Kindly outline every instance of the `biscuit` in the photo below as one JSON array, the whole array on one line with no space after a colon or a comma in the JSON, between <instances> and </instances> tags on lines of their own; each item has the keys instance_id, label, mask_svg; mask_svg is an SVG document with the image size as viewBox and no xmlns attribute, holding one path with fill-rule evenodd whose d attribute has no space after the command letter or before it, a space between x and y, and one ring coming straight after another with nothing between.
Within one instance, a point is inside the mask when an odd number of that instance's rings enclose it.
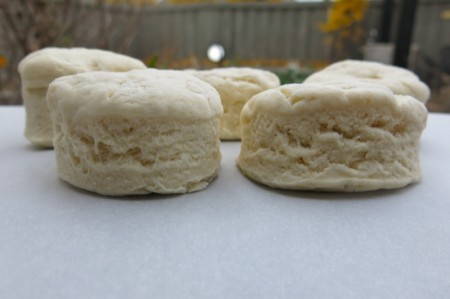
<instances>
[{"instance_id":1,"label":"biscuit","mask_svg":"<svg viewBox=\"0 0 450 299\"><path fill-rule=\"evenodd\" d=\"M341 80L349 80L356 79L368 83L380 84L390 89L397 95L409 95L424 103L429 99L430 93L428 86L424 83L412 72L406 69L376 62L352 60L347 60L338 62L332 64L322 70L311 75L303 82L308 83L314 83Z\"/></svg>"},{"instance_id":2,"label":"biscuit","mask_svg":"<svg viewBox=\"0 0 450 299\"><path fill-rule=\"evenodd\" d=\"M127 56L107 51L93 49L77 48L66 49L60 48L46 48L29 54L21 61L18 67L22 83L22 96L25 108L26 114L25 137L34 144L43 147L52 147L52 128L49 114L46 102L46 94L48 86L55 78L62 76L85 72L101 70L106 71L116 71L121 72L136 69L145 69L146 67L141 61Z\"/></svg>"},{"instance_id":3,"label":"biscuit","mask_svg":"<svg viewBox=\"0 0 450 299\"><path fill-rule=\"evenodd\" d=\"M115 196L151 193L180 193L191 192L203 189L218 175L221 160L219 132L220 118L223 112L218 93L211 85L183 72L151 70L135 70L126 73L108 72L91 72L62 77L55 80L49 86L47 100L53 125L55 150L58 175L64 180L77 187L102 194Z\"/></svg>"},{"instance_id":4,"label":"biscuit","mask_svg":"<svg viewBox=\"0 0 450 299\"><path fill-rule=\"evenodd\" d=\"M419 159L420 136L426 125L427 111L424 104L409 96L399 96L383 86L355 81L313 84L291 84L263 92L253 97L244 107L241 115L242 135L241 148L237 163L243 174L256 181L272 187L289 189L310 190L341 191L350 192L397 188L419 181L421 175Z\"/></svg>"},{"instance_id":5,"label":"biscuit","mask_svg":"<svg viewBox=\"0 0 450 299\"><path fill-rule=\"evenodd\" d=\"M209 70L197 71L189 71L194 75L200 79L205 81L213 86L219 92L224 110L224 114L221 120L220 131L220 138L223 140L236 140L240 139L240 126L239 121L242 108L247 101L254 95L265 90L280 86L280 81L276 75L268 71L250 68L241 68L232 67L228 68L218 68Z\"/></svg>"}]
</instances>

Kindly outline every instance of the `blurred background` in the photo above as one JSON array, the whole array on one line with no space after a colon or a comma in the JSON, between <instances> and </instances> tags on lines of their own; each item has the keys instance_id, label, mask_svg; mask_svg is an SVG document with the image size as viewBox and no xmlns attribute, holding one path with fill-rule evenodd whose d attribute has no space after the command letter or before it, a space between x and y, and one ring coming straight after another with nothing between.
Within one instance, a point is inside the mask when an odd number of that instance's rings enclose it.
<instances>
[{"instance_id":1,"label":"blurred background","mask_svg":"<svg viewBox=\"0 0 450 299\"><path fill-rule=\"evenodd\" d=\"M429 110L436 112L450 112L450 0L302 0L74 0L0 0L0 105L22 104L17 66L21 59L31 52L48 46L101 48L128 55L142 60L150 67L179 69L190 68L207 68L225 66L249 66L275 71L283 83L300 82L311 73L333 62L347 58L379 61L409 68L432 88L431 100L427 104Z\"/></svg>"}]
</instances>

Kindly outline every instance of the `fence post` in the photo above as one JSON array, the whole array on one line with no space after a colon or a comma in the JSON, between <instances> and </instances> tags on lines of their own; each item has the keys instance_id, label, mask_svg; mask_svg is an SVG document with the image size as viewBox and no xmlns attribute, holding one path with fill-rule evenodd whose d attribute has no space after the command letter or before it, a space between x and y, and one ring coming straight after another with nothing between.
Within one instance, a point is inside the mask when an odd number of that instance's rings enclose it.
<instances>
[{"instance_id":1,"label":"fence post","mask_svg":"<svg viewBox=\"0 0 450 299\"><path fill-rule=\"evenodd\" d=\"M417 6L417 0L402 0L400 10L400 17L398 22L396 39L395 42L394 61L394 65L402 67L408 67L408 59L409 53L414 24L415 15Z\"/></svg>"}]
</instances>

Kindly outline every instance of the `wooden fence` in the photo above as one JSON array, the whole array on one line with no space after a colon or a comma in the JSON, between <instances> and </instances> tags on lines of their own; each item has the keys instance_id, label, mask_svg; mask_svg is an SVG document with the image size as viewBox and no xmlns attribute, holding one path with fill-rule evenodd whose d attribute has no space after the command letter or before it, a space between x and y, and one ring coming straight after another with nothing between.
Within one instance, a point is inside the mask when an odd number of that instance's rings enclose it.
<instances>
[{"instance_id":1,"label":"wooden fence","mask_svg":"<svg viewBox=\"0 0 450 299\"><path fill-rule=\"evenodd\" d=\"M166 5L147 7L140 10L112 9L107 11L107 16L114 26L114 30L105 35L98 24L105 17L104 12L96 11L95 7L83 5L78 8L86 11L85 18L75 21L79 32L72 37L72 46L98 47L98 38L108 40L104 47L145 60L151 57L163 57L175 60L189 57L206 58L207 47L214 43L219 43L225 48L226 58L237 61L251 59L273 60L277 59L304 62L320 61L325 62L333 60L333 48L326 41L326 36L319 29L319 24L325 22L330 1L320 3L238 4L221 3L217 4L188 5L174 6ZM450 0L419 0L413 37L413 43L418 46L422 54L437 65L449 63L448 52L441 51L450 44ZM18 84L5 84L12 75L18 77L17 73L7 73L5 69L0 69L0 103L21 103ZM381 1L374 0L369 2L369 8L362 26L366 33L380 27ZM399 18L399 1L394 1L391 40L395 40L397 23ZM0 54L4 55L15 51L0 37ZM354 45L354 52L361 52L364 42Z\"/></svg>"},{"instance_id":2,"label":"wooden fence","mask_svg":"<svg viewBox=\"0 0 450 299\"><path fill-rule=\"evenodd\" d=\"M174 58L181 58L189 56L205 57L208 46L213 43L219 43L223 45L229 58L245 59L254 58L277 59L296 59L304 61L319 60L330 60L332 51L331 46L327 44L325 36L319 29L319 24L326 21L328 3L313 3L251 4L226 4L179 6L164 6L145 9L141 16L139 30L131 48L131 53L135 56L143 58L166 51L170 51ZM450 1L419 1L413 40L429 57L438 57L440 49L445 45L450 43L450 20L445 19L444 12L450 9ZM378 0L369 3L368 11L363 26L366 32L380 27L381 4ZM399 5L395 3L393 15L391 38L395 41L396 27L398 19Z\"/></svg>"},{"instance_id":3,"label":"wooden fence","mask_svg":"<svg viewBox=\"0 0 450 299\"><path fill-rule=\"evenodd\" d=\"M315 2L317 3L241 4L230 4L226 3L195 5L166 5L145 7L140 11L138 23L130 34L137 34L126 51L118 46L112 49L143 59L166 52L176 59L190 56L205 57L208 46L213 43L219 43L224 46L228 58L239 59L261 58L266 59L295 59L304 61L319 60L330 60L332 52L331 46L326 43L326 37L319 29L319 24L325 22L329 2ZM420 0L418 7L413 38L413 43L417 44L426 55L437 60L443 47L450 44L450 0ZM363 25L366 32L380 27L381 1L369 1L369 7ZM131 26L126 26L127 17L117 15L127 13L123 10L111 10L111 18L118 23L124 23L123 30L129 30ZM82 36L89 37L91 30L81 27L83 31L75 41L77 46L95 46L95 43L84 41ZM395 39L399 8L398 0L394 6L391 37ZM93 17L89 18L91 23L88 28L96 29L98 20L95 8L90 10ZM0 40L0 52L7 53L11 51L4 40ZM86 20L74 20L74 22L86 22ZM116 32L109 38L114 40Z\"/></svg>"}]
</instances>

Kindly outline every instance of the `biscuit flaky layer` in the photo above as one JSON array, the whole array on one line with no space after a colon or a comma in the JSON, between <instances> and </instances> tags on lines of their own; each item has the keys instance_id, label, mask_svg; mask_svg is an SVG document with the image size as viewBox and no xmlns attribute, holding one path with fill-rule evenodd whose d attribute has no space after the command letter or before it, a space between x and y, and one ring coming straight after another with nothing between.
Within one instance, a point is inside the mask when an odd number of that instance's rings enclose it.
<instances>
[{"instance_id":1,"label":"biscuit flaky layer","mask_svg":"<svg viewBox=\"0 0 450 299\"><path fill-rule=\"evenodd\" d=\"M48 104L53 123L54 137L53 141L57 160L57 172L62 179L80 188L106 195L122 195L152 193L180 193L196 191L205 188L218 174L221 159L219 133L219 122L222 112L219 96L215 89L208 84L190 75L172 71L141 70L124 73L94 72L62 77L51 83L47 96Z\"/></svg>"},{"instance_id":2,"label":"biscuit flaky layer","mask_svg":"<svg viewBox=\"0 0 450 299\"><path fill-rule=\"evenodd\" d=\"M395 96L388 90L377 86L354 83L320 84L287 85L275 90L262 93L252 98L244 108L241 119L243 129L241 150L237 163L243 173L254 180L273 187L290 189L344 191L349 192L396 188L418 181L421 176L419 159L420 137L426 123L427 112L423 104L409 96Z\"/></svg>"},{"instance_id":3,"label":"biscuit flaky layer","mask_svg":"<svg viewBox=\"0 0 450 299\"><path fill-rule=\"evenodd\" d=\"M80 188L106 195L118 195L154 193L180 193L191 192L203 189L216 177L219 171L221 158L220 147L217 131L219 120L215 119L198 122L187 121L177 122L167 120L125 119L117 116L98 119L93 118L74 127L56 126L55 137L55 150L57 161L57 170L60 177L64 180Z\"/></svg>"}]
</instances>

